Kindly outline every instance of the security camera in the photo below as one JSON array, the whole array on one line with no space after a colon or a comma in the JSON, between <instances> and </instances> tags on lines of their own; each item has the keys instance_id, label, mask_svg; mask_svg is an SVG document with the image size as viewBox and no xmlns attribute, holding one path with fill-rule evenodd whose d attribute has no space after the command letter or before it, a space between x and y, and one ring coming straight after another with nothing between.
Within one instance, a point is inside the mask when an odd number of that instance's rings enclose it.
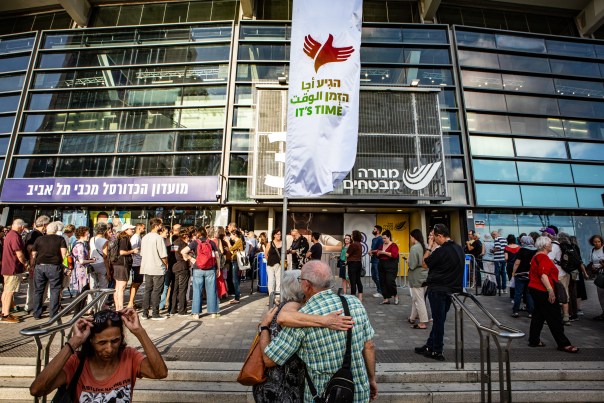
<instances>
[{"instance_id":1,"label":"security camera","mask_svg":"<svg viewBox=\"0 0 604 403\"><path fill-rule=\"evenodd\" d=\"M216 196L216 200L219 200L220 199L222 195L220 190L217 190L215 196Z\"/></svg>"}]
</instances>

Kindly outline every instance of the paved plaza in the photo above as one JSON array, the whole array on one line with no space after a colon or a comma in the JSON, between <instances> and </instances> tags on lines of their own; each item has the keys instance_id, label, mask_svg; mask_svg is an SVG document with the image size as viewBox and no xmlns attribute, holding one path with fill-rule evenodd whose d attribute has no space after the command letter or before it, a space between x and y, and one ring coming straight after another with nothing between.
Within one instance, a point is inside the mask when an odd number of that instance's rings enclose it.
<instances>
[{"instance_id":1,"label":"paved plaza","mask_svg":"<svg viewBox=\"0 0 604 403\"><path fill-rule=\"evenodd\" d=\"M143 324L167 361L183 361L236 363L244 360L248 348L256 333L259 320L267 308L268 296L260 293L250 294L250 281L242 282L242 299L239 305L221 304L221 318L172 317L164 321L144 320ZM604 350L601 346L601 339L604 332L604 323L590 319L601 313L593 283L587 282L589 299L583 303L584 316L564 329L570 340L581 349L579 354L573 355L557 351L553 339L546 326L541 336L547 346L543 348L528 348L527 341L530 320L524 311L518 319L511 318L511 304L508 294L490 297L478 296L479 301L500 321L527 333L526 337L512 343L512 362L603 361ZM364 304L376 333L375 340L378 363L418 363L428 361L423 357L413 353L413 348L423 344L430 330L413 330L406 320L410 312L410 297L408 288L399 287L400 305L379 305L380 299L370 296L375 291L369 279L365 279L366 291ZM0 325L0 357L35 357L35 345L32 338L21 336L18 330L40 323L22 311L15 315L23 320L17 325ZM466 362L479 362L479 338L475 326L466 318L464 327ZM454 362L454 308L449 313L445 335L445 356L449 362ZM136 345L137 341L131 334L127 341L132 345ZM22 305L24 292L17 295L17 302ZM53 355L59 345L58 336L52 348ZM136 299L140 303L141 292Z\"/></svg>"}]
</instances>

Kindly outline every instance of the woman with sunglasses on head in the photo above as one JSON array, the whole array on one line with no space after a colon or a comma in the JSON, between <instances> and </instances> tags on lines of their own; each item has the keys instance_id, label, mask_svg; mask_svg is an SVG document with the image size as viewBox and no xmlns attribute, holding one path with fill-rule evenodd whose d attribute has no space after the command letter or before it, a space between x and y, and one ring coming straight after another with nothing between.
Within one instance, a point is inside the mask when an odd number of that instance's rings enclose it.
<instances>
[{"instance_id":1,"label":"woman with sunglasses on head","mask_svg":"<svg viewBox=\"0 0 604 403\"><path fill-rule=\"evenodd\" d=\"M168 370L159 352L140 323L138 315L134 309L129 308L118 312L107 310L96 313L93 318L80 318L72 328L72 336L60 351L30 385L30 393L34 396L43 396L62 386L68 387L75 374L79 372L73 401L112 401L131 402L136 378L162 379L167 376ZM136 336L144 350L145 356L134 348L126 346L123 327L125 326ZM83 359L83 366L79 365ZM81 347L80 351L76 352Z\"/></svg>"}]
</instances>

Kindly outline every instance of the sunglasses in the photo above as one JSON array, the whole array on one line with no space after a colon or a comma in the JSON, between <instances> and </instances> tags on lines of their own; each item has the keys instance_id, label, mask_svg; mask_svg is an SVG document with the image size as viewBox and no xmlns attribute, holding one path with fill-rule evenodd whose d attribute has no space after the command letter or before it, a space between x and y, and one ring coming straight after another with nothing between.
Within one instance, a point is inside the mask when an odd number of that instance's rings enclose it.
<instances>
[{"instance_id":1,"label":"sunglasses","mask_svg":"<svg viewBox=\"0 0 604 403\"><path fill-rule=\"evenodd\" d=\"M103 311L94 315L93 324L97 325L100 324L104 324L107 320L111 320L113 322L117 323L121 321L121 312L111 311Z\"/></svg>"}]
</instances>

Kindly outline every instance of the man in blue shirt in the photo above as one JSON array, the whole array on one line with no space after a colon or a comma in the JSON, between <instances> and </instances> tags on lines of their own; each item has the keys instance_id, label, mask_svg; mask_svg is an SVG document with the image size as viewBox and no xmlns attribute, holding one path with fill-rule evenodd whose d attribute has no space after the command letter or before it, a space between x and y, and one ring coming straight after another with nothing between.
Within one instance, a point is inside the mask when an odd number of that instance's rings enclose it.
<instances>
[{"instance_id":1,"label":"man in blue shirt","mask_svg":"<svg viewBox=\"0 0 604 403\"><path fill-rule=\"evenodd\" d=\"M383 244L383 240L381 236L382 228L380 225L375 225L372 233L375 237L372 239L370 255L371 253L371 275L372 279L376 285L377 291L373 296L377 298L382 298L382 293L379 276L378 269L378 265L379 261L377 251L382 249Z\"/></svg>"}]
</instances>

